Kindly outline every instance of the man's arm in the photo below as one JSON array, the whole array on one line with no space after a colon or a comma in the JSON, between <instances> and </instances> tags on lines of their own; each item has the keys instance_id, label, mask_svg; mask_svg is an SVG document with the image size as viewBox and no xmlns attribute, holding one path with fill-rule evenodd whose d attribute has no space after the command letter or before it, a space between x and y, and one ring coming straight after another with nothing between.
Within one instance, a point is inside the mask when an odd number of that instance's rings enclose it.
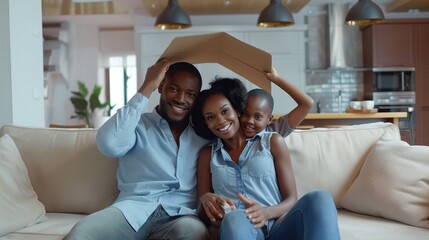
<instances>
[{"instance_id":1,"label":"man's arm","mask_svg":"<svg viewBox=\"0 0 429 240\"><path fill-rule=\"evenodd\" d=\"M155 91L164 77L169 65L165 59L161 59L147 70L144 83L143 83L138 92L125 106L120 109L98 130L96 140L97 146L101 153L110 157L120 157L127 153L134 145L136 140L135 130L139 123L143 112L149 100L151 93Z\"/></svg>"}]
</instances>

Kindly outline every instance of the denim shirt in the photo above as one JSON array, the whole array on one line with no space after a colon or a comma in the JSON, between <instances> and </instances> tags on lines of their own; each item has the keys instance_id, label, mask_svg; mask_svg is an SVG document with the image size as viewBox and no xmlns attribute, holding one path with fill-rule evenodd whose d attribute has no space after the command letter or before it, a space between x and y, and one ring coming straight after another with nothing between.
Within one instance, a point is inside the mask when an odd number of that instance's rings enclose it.
<instances>
[{"instance_id":1,"label":"denim shirt","mask_svg":"<svg viewBox=\"0 0 429 240\"><path fill-rule=\"evenodd\" d=\"M196 214L195 208L196 198L196 181L197 158L200 149L209 142L198 136L190 124L180 136L180 146L177 145L171 132L168 123L154 110L150 113L143 113L149 99L138 92L134 97L99 129L96 140L97 146L101 153L109 157L119 158L119 164L117 172L117 180L120 193L113 206L120 209L131 226L137 231L145 222L158 205L162 205L170 216Z\"/></svg>"},{"instance_id":2,"label":"denim shirt","mask_svg":"<svg viewBox=\"0 0 429 240\"><path fill-rule=\"evenodd\" d=\"M246 146L240 156L238 164L233 161L223 146L222 142L219 138L212 148L212 159L210 166L212 177L212 182L214 193L227 197L233 200L238 209L244 209L246 205L237 198L237 194L240 193L246 197L257 202L262 206L268 206L277 205L282 201L282 197L278 187L276 173L273 156L270 151L270 139L273 133L271 132L262 131L252 138L248 139ZM274 219L267 222L268 229L270 229L274 221Z\"/></svg>"}]
</instances>

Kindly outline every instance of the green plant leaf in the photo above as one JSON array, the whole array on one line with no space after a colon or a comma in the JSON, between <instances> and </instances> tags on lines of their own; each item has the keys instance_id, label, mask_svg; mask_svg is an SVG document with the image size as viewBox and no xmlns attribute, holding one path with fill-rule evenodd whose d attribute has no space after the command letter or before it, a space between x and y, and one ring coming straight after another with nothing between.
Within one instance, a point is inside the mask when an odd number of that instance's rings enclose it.
<instances>
[{"instance_id":1,"label":"green plant leaf","mask_svg":"<svg viewBox=\"0 0 429 240\"><path fill-rule=\"evenodd\" d=\"M72 103L74 106L75 110L80 111L87 111L88 103L86 100L78 97L71 97L70 99Z\"/></svg>"},{"instance_id":2,"label":"green plant leaf","mask_svg":"<svg viewBox=\"0 0 429 240\"><path fill-rule=\"evenodd\" d=\"M102 91L102 87L96 83L88 100L87 99L88 93L88 89L84 82L79 81L77 82L79 91L71 91L72 95L70 99L74 107L76 116L71 116L71 118L76 118L83 119L89 127L93 127L91 120L91 116L96 108L103 109L107 108L108 115L110 115L110 111L114 106L110 105L109 101L102 103L100 102L99 97Z\"/></svg>"},{"instance_id":3,"label":"green plant leaf","mask_svg":"<svg viewBox=\"0 0 429 240\"><path fill-rule=\"evenodd\" d=\"M86 98L82 95L82 93L74 91L71 91L73 95L78 96L82 98Z\"/></svg>"},{"instance_id":4,"label":"green plant leaf","mask_svg":"<svg viewBox=\"0 0 429 240\"><path fill-rule=\"evenodd\" d=\"M95 108L101 108L102 104L101 103L99 100L98 96L93 93L92 95L91 93L90 100L90 104L91 112L93 112Z\"/></svg>"},{"instance_id":5,"label":"green plant leaf","mask_svg":"<svg viewBox=\"0 0 429 240\"><path fill-rule=\"evenodd\" d=\"M86 97L88 94L88 90L85 84L86 83L84 83L80 81L76 82L78 83L79 92L83 95L82 96Z\"/></svg>"}]
</instances>

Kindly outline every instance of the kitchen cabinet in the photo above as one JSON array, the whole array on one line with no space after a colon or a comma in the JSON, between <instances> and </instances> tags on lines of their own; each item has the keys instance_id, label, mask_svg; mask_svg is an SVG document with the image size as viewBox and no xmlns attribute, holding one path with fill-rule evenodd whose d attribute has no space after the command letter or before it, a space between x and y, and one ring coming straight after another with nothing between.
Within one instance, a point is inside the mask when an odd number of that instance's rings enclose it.
<instances>
[{"instance_id":1,"label":"kitchen cabinet","mask_svg":"<svg viewBox=\"0 0 429 240\"><path fill-rule=\"evenodd\" d=\"M429 125L426 123L429 123L429 60L428 54L429 52L429 46L428 42L429 38L429 21L428 23L415 24L415 65L416 95L416 143L422 145L429 145Z\"/></svg>"},{"instance_id":2,"label":"kitchen cabinet","mask_svg":"<svg viewBox=\"0 0 429 240\"><path fill-rule=\"evenodd\" d=\"M363 40L364 62L365 67L414 67L414 57L413 24L405 23L396 23L392 24L376 24L363 29Z\"/></svg>"},{"instance_id":3,"label":"kitchen cabinet","mask_svg":"<svg viewBox=\"0 0 429 240\"><path fill-rule=\"evenodd\" d=\"M415 144L422 145L429 145L429 116L429 78L429 56L428 58L429 46L428 42L429 36L429 19L389 19L380 24L373 25L362 29L363 43L363 58L365 67L393 67L397 66L406 67L415 67L415 92L416 96L415 115L416 119L415 134ZM371 91L372 75L371 71L364 74L364 87L366 96Z\"/></svg>"}]
</instances>

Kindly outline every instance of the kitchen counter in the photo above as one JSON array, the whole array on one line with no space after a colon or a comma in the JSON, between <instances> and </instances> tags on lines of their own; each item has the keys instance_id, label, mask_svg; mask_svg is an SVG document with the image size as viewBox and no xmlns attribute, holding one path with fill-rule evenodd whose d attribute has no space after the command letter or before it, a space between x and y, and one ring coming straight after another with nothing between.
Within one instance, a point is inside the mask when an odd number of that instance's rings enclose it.
<instances>
[{"instance_id":1,"label":"kitchen counter","mask_svg":"<svg viewBox=\"0 0 429 240\"><path fill-rule=\"evenodd\" d=\"M368 123L375 122L390 122L398 126L400 118L406 118L408 113L406 112L379 112L375 113L309 113L299 127L300 128L326 127L338 127L346 125L351 125ZM274 115L275 119L281 115Z\"/></svg>"}]
</instances>

